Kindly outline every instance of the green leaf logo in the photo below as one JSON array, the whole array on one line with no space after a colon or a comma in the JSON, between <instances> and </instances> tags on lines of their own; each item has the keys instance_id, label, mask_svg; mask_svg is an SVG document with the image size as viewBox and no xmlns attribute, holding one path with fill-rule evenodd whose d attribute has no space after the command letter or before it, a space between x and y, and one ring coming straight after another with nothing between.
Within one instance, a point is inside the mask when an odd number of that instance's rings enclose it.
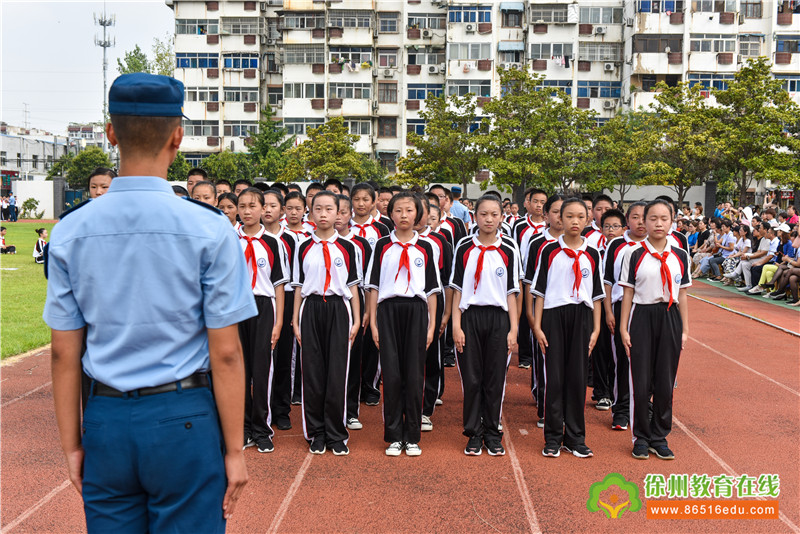
<instances>
[{"instance_id":1,"label":"green leaf logo","mask_svg":"<svg viewBox=\"0 0 800 534\"><path fill-rule=\"evenodd\" d=\"M602 511L608 518L616 519L622 516L624 512L629 511L635 512L641 509L642 503L639 497L639 489L636 483L626 481L620 473L610 473L602 481L591 484L587 504L587 510L594 512Z\"/></svg>"}]
</instances>

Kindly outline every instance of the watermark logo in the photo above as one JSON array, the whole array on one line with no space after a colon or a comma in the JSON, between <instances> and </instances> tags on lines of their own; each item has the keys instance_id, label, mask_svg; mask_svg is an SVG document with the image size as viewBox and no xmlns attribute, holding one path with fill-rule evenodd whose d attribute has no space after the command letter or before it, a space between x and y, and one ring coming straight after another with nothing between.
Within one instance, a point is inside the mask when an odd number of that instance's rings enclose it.
<instances>
[{"instance_id":1,"label":"watermark logo","mask_svg":"<svg viewBox=\"0 0 800 534\"><path fill-rule=\"evenodd\" d=\"M620 517L627 511L636 512L642 508L642 502L639 497L639 486L633 482L628 482L620 473L610 473L602 480L591 485L589 491L589 498L587 502L587 510L594 512L602 511L607 518L616 519Z\"/></svg>"}]
</instances>

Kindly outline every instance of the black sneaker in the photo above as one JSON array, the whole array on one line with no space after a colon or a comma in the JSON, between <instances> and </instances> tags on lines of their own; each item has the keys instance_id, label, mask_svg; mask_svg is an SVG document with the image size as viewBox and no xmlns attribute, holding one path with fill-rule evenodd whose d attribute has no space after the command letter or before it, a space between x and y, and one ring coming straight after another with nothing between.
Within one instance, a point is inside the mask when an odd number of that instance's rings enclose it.
<instances>
[{"instance_id":1,"label":"black sneaker","mask_svg":"<svg viewBox=\"0 0 800 534\"><path fill-rule=\"evenodd\" d=\"M606 398L601 398L597 403L595 407L598 410L603 411L607 411L612 408L612 403L610 399Z\"/></svg>"},{"instance_id":2,"label":"black sneaker","mask_svg":"<svg viewBox=\"0 0 800 534\"><path fill-rule=\"evenodd\" d=\"M665 460L673 460L675 457L673 452L665 445L653 447L652 446L647 449L654 454L659 458Z\"/></svg>"},{"instance_id":3,"label":"black sneaker","mask_svg":"<svg viewBox=\"0 0 800 534\"><path fill-rule=\"evenodd\" d=\"M311 454L324 454L326 451L326 445L323 437L315 437L312 441L309 449Z\"/></svg>"},{"instance_id":4,"label":"black sneaker","mask_svg":"<svg viewBox=\"0 0 800 534\"><path fill-rule=\"evenodd\" d=\"M788 299L785 293L782 294L780 294L774 297L771 297L773 300L780 301Z\"/></svg>"},{"instance_id":5,"label":"black sneaker","mask_svg":"<svg viewBox=\"0 0 800 534\"><path fill-rule=\"evenodd\" d=\"M570 447L563 445L564 450L571 453L575 456L579 458L588 458L593 456L593 452L584 444L574 446Z\"/></svg>"},{"instance_id":6,"label":"black sneaker","mask_svg":"<svg viewBox=\"0 0 800 534\"><path fill-rule=\"evenodd\" d=\"M455 367L455 359L450 358L452 359L445 359L442 366L450 368Z\"/></svg>"},{"instance_id":7,"label":"black sneaker","mask_svg":"<svg viewBox=\"0 0 800 534\"><path fill-rule=\"evenodd\" d=\"M473 456L477 456L481 455L482 451L482 438L479 436L473 436L469 438L469 439L466 447L464 451L465 455Z\"/></svg>"},{"instance_id":8,"label":"black sneaker","mask_svg":"<svg viewBox=\"0 0 800 534\"><path fill-rule=\"evenodd\" d=\"M256 443L250 435L245 435L244 440L243 450L248 448L253 447L257 444Z\"/></svg>"},{"instance_id":9,"label":"black sneaker","mask_svg":"<svg viewBox=\"0 0 800 534\"><path fill-rule=\"evenodd\" d=\"M271 439L267 437L257 439L257 444L258 452L263 453L268 453L274 451L274 447L273 443Z\"/></svg>"},{"instance_id":10,"label":"black sneaker","mask_svg":"<svg viewBox=\"0 0 800 534\"><path fill-rule=\"evenodd\" d=\"M522 369L530 369L532 364L530 362L522 361L524 362L519 362L518 367Z\"/></svg>"},{"instance_id":11,"label":"black sneaker","mask_svg":"<svg viewBox=\"0 0 800 534\"><path fill-rule=\"evenodd\" d=\"M486 442L485 444L487 451L490 456L501 456L505 455L505 450L500 441L496 439L493 439Z\"/></svg>"},{"instance_id":12,"label":"black sneaker","mask_svg":"<svg viewBox=\"0 0 800 534\"><path fill-rule=\"evenodd\" d=\"M302 401L300 397L294 397L293 399L292 397L291 404L294 405L301 405L302 403Z\"/></svg>"},{"instance_id":13,"label":"black sneaker","mask_svg":"<svg viewBox=\"0 0 800 534\"><path fill-rule=\"evenodd\" d=\"M330 448L334 455L339 456L344 456L349 455L349 449L343 441L337 441L330 444Z\"/></svg>"},{"instance_id":14,"label":"black sneaker","mask_svg":"<svg viewBox=\"0 0 800 534\"><path fill-rule=\"evenodd\" d=\"M632 456L637 459L649 459L648 447L644 445L638 444L633 446Z\"/></svg>"},{"instance_id":15,"label":"black sneaker","mask_svg":"<svg viewBox=\"0 0 800 534\"><path fill-rule=\"evenodd\" d=\"M376 406L380 404L380 397L369 397L364 400L364 403L368 406Z\"/></svg>"},{"instance_id":16,"label":"black sneaker","mask_svg":"<svg viewBox=\"0 0 800 534\"><path fill-rule=\"evenodd\" d=\"M545 424L544 418L540 418L537 422L537 427L540 428L544 428L544 424Z\"/></svg>"},{"instance_id":17,"label":"black sneaker","mask_svg":"<svg viewBox=\"0 0 800 534\"><path fill-rule=\"evenodd\" d=\"M288 430L292 429L292 425L290 420L288 418L286 419L282 419L276 420L275 425L275 427L279 430L285 431Z\"/></svg>"},{"instance_id":18,"label":"black sneaker","mask_svg":"<svg viewBox=\"0 0 800 534\"><path fill-rule=\"evenodd\" d=\"M546 444L543 449L542 454L546 457L552 457L554 458L560 456L560 446L552 444Z\"/></svg>"},{"instance_id":19,"label":"black sneaker","mask_svg":"<svg viewBox=\"0 0 800 534\"><path fill-rule=\"evenodd\" d=\"M627 430L628 428L628 421L624 419L617 419L612 422L611 429L614 430L620 431Z\"/></svg>"}]
</instances>

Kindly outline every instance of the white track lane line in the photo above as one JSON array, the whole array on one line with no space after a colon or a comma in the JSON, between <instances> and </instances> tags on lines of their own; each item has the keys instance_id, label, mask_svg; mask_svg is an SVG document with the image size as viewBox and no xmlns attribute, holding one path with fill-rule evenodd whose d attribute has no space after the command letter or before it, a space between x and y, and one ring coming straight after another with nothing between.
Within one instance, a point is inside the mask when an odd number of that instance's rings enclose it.
<instances>
[{"instance_id":1,"label":"white track lane line","mask_svg":"<svg viewBox=\"0 0 800 534\"><path fill-rule=\"evenodd\" d=\"M47 382L19 396L9 400L1 404L0 405L3 408L20 400L48 386L52 384L52 380Z\"/></svg>"},{"instance_id":2,"label":"white track lane line","mask_svg":"<svg viewBox=\"0 0 800 534\"><path fill-rule=\"evenodd\" d=\"M72 485L68 478L62 484L55 488L31 507L26 510L11 522L4 526L0 532L0 534L6 534L26 520L38 510L54 498L59 492Z\"/></svg>"},{"instance_id":3,"label":"white track lane line","mask_svg":"<svg viewBox=\"0 0 800 534\"><path fill-rule=\"evenodd\" d=\"M517 485L523 504L526 516L527 517L531 533L542 533L541 528L538 522L537 516L531 500L530 493L523 474L511 437L512 433L507 431L504 434L512 467ZM503 420L504 429L510 429L510 425L504 415Z\"/></svg>"},{"instance_id":4,"label":"white track lane line","mask_svg":"<svg viewBox=\"0 0 800 534\"><path fill-rule=\"evenodd\" d=\"M800 397L800 393L792 388L781 383L762 373L715 349L693 337L690 336L687 338L708 350L724 358L761 377L786 390L796 396Z\"/></svg>"},{"instance_id":5,"label":"white track lane line","mask_svg":"<svg viewBox=\"0 0 800 534\"><path fill-rule=\"evenodd\" d=\"M291 486L290 486L267 531L268 534L272 534L277 532L286 514L291 503L301 484L313 458L312 454L308 453L304 461L301 465Z\"/></svg>"},{"instance_id":6,"label":"white track lane line","mask_svg":"<svg viewBox=\"0 0 800 534\"><path fill-rule=\"evenodd\" d=\"M689 437L694 441L732 477L736 477L740 475L707 445L685 425L673 415L673 422ZM794 532L800 534L800 528L791 521L784 513L779 511L779 518L784 523ZM763 497L758 497L757 500L767 500Z\"/></svg>"}]
</instances>

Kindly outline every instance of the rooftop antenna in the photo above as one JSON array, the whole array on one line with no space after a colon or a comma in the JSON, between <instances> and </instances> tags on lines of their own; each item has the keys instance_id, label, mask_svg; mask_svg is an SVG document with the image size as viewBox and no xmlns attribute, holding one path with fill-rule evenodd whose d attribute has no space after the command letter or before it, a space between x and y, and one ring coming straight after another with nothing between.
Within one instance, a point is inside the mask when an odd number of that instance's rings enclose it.
<instances>
[{"instance_id":1,"label":"rooftop antenna","mask_svg":"<svg viewBox=\"0 0 800 534\"><path fill-rule=\"evenodd\" d=\"M115 15L106 15L106 9L104 0L102 15L94 14L94 23L102 27L102 38L95 36L94 41L96 46L102 47L103 51L103 95L104 99L103 106L103 122L104 128L108 118L108 108L107 97L108 93L107 86L107 72L108 68L107 53L107 49L115 45L115 40L108 35L108 28L115 25L116 18ZM103 151L107 152L108 149L106 136L104 132L103 137Z\"/></svg>"}]
</instances>

